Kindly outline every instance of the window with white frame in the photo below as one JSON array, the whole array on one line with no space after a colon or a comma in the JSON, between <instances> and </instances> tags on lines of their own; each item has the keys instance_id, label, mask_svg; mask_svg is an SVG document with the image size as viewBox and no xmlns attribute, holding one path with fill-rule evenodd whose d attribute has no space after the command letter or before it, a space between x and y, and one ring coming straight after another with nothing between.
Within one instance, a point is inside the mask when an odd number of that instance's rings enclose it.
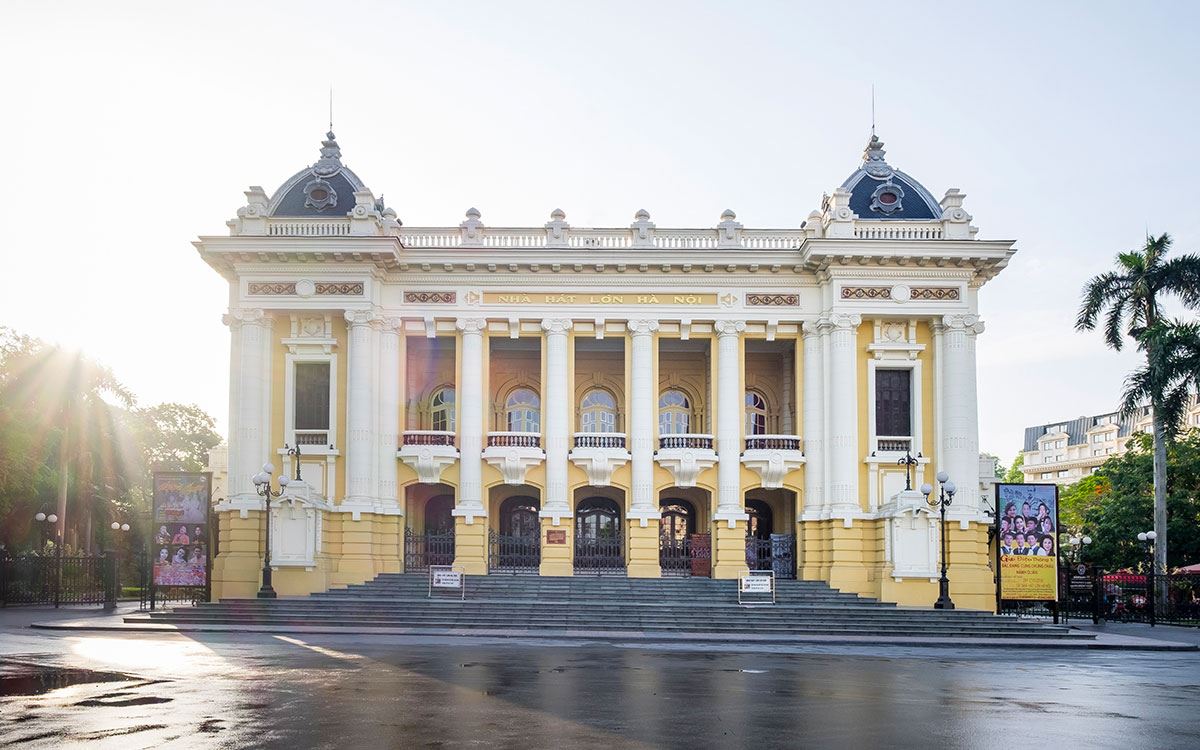
<instances>
[{"instance_id":1,"label":"window with white frame","mask_svg":"<svg viewBox=\"0 0 1200 750\"><path fill-rule=\"evenodd\" d=\"M1066 477L1070 474L1068 470L1062 470L1057 473L1058 478L1062 478Z\"/></svg>"},{"instance_id":2,"label":"window with white frame","mask_svg":"<svg viewBox=\"0 0 1200 750\"><path fill-rule=\"evenodd\" d=\"M1049 479L1053 478L1053 473L1051 472L1046 472L1041 474L1041 478L1044 479Z\"/></svg>"},{"instance_id":3,"label":"window with white frame","mask_svg":"<svg viewBox=\"0 0 1200 750\"><path fill-rule=\"evenodd\" d=\"M328 361L319 362L295 362L294 367L293 426L296 443L300 445L325 445L329 443L329 434L331 422L330 396L331 390L331 367Z\"/></svg>"},{"instance_id":4,"label":"window with white frame","mask_svg":"<svg viewBox=\"0 0 1200 750\"><path fill-rule=\"evenodd\" d=\"M442 387L435 391L431 397L430 404L431 430L453 432L455 428L455 390L451 387Z\"/></svg>"},{"instance_id":5,"label":"window with white frame","mask_svg":"<svg viewBox=\"0 0 1200 750\"><path fill-rule=\"evenodd\" d=\"M681 391L677 390L667 390L660 395L659 408L659 429L660 435L685 434L690 433L691 411L690 399Z\"/></svg>"},{"instance_id":6,"label":"window with white frame","mask_svg":"<svg viewBox=\"0 0 1200 750\"><path fill-rule=\"evenodd\" d=\"M615 399L611 393L603 389L595 388L586 392L580 402L580 427L582 432L597 433L611 433L616 432L617 407Z\"/></svg>"},{"instance_id":7,"label":"window with white frame","mask_svg":"<svg viewBox=\"0 0 1200 750\"><path fill-rule=\"evenodd\" d=\"M505 402L507 430L511 432L518 432L535 433L540 432L540 399L535 392L527 388L518 388L511 392Z\"/></svg>"},{"instance_id":8,"label":"window with white frame","mask_svg":"<svg viewBox=\"0 0 1200 750\"><path fill-rule=\"evenodd\" d=\"M875 372L875 431L878 444L878 450L903 452L912 449L911 440L913 436L912 391L912 369L893 369L877 368Z\"/></svg>"},{"instance_id":9,"label":"window with white frame","mask_svg":"<svg viewBox=\"0 0 1200 750\"><path fill-rule=\"evenodd\" d=\"M747 391L745 395L745 423L746 435L762 435L767 433L767 406L765 398L759 393L755 391Z\"/></svg>"}]
</instances>

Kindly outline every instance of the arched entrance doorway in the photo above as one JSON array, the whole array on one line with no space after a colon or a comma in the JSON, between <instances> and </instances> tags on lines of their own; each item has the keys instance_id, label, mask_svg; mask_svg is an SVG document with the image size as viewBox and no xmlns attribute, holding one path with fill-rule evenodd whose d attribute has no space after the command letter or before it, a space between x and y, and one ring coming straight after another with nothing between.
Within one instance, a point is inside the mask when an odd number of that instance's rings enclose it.
<instances>
[{"instance_id":1,"label":"arched entrance doorway","mask_svg":"<svg viewBox=\"0 0 1200 750\"><path fill-rule=\"evenodd\" d=\"M454 519L452 513L454 505L454 496L449 494L439 494L428 498L423 507L423 524L420 530L409 527L405 528L405 570L409 572L416 571L427 571L430 565L451 565L454 560Z\"/></svg>"},{"instance_id":2,"label":"arched entrance doorway","mask_svg":"<svg viewBox=\"0 0 1200 750\"><path fill-rule=\"evenodd\" d=\"M620 508L614 500L603 497L592 497L582 500L577 507L576 516L574 569L576 573L588 574L621 573L625 568Z\"/></svg>"},{"instance_id":3,"label":"arched entrance doorway","mask_svg":"<svg viewBox=\"0 0 1200 750\"><path fill-rule=\"evenodd\" d=\"M660 519L659 560L662 576L687 576L693 574L692 551L697 522L696 507L689 500L673 497L660 500Z\"/></svg>"},{"instance_id":4,"label":"arched entrance doorway","mask_svg":"<svg viewBox=\"0 0 1200 750\"><path fill-rule=\"evenodd\" d=\"M530 496L512 496L501 502L499 513L499 531L492 530L489 535L489 569L493 572L538 574L540 565L540 526L538 513L540 506L538 499Z\"/></svg>"},{"instance_id":5,"label":"arched entrance doorway","mask_svg":"<svg viewBox=\"0 0 1200 750\"><path fill-rule=\"evenodd\" d=\"M771 504L762 499L747 498L744 506L749 517L747 526L746 549L746 561L750 570L773 570L776 578L795 578L795 551L796 539L795 534L777 533L775 514ZM785 517L782 526L785 531L787 522Z\"/></svg>"}]
</instances>

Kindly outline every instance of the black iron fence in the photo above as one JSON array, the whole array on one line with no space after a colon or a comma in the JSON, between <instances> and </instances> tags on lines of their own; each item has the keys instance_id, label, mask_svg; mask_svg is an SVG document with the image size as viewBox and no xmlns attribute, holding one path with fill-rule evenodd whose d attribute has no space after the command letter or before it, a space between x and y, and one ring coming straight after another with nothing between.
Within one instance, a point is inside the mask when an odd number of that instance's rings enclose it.
<instances>
[{"instance_id":1,"label":"black iron fence","mask_svg":"<svg viewBox=\"0 0 1200 750\"><path fill-rule=\"evenodd\" d=\"M746 559L749 569L753 571L773 571L777 579L792 579L796 577L795 559L796 539L795 535L779 534L772 534L767 538L749 536L746 540Z\"/></svg>"},{"instance_id":2,"label":"black iron fence","mask_svg":"<svg viewBox=\"0 0 1200 750\"><path fill-rule=\"evenodd\" d=\"M494 531L489 531L489 572L538 575L540 569L540 555L541 551L539 535L510 535L500 534Z\"/></svg>"},{"instance_id":3,"label":"black iron fence","mask_svg":"<svg viewBox=\"0 0 1200 750\"><path fill-rule=\"evenodd\" d=\"M0 558L0 606L47 604L57 607L63 605L102 605L113 608L119 595L119 580L116 555L79 556L41 555L23 555Z\"/></svg>"},{"instance_id":4,"label":"black iron fence","mask_svg":"<svg viewBox=\"0 0 1200 750\"><path fill-rule=\"evenodd\" d=\"M404 567L406 572L427 571L431 565L450 565L454 563L455 551L454 532L430 533L417 532L406 528L404 538Z\"/></svg>"},{"instance_id":5,"label":"black iron fence","mask_svg":"<svg viewBox=\"0 0 1200 750\"><path fill-rule=\"evenodd\" d=\"M660 537L660 552L659 559L662 576L691 576L706 577L710 575L711 567L711 536L707 534L691 534L681 539L668 536Z\"/></svg>"},{"instance_id":6,"label":"black iron fence","mask_svg":"<svg viewBox=\"0 0 1200 750\"><path fill-rule=\"evenodd\" d=\"M1139 572L1126 570L1109 572L1076 563L1059 569L1059 597L1057 602L1000 601L999 614L1051 618L1064 622L1079 621L1141 622L1153 625L1158 624L1200 626L1200 573L1173 573Z\"/></svg>"},{"instance_id":7,"label":"black iron fence","mask_svg":"<svg viewBox=\"0 0 1200 750\"><path fill-rule=\"evenodd\" d=\"M621 534L598 537L591 537L577 534L575 539L574 562L574 572L578 574L590 574L623 573L625 569L623 538Z\"/></svg>"}]
</instances>

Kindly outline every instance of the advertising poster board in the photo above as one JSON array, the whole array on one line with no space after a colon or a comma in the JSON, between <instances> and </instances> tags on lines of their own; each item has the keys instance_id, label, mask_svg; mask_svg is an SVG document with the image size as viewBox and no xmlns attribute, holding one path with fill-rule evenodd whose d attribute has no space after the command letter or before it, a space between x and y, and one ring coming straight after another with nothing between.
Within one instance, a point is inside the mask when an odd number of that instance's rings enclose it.
<instances>
[{"instance_id":1,"label":"advertising poster board","mask_svg":"<svg viewBox=\"0 0 1200 750\"><path fill-rule=\"evenodd\" d=\"M209 574L209 502L211 494L211 474L206 472L155 472L153 478L153 524L151 538L152 582L155 587L207 587Z\"/></svg>"},{"instance_id":2,"label":"advertising poster board","mask_svg":"<svg viewBox=\"0 0 1200 750\"><path fill-rule=\"evenodd\" d=\"M1056 602L1058 598L1058 486L1053 484L1013 484L1002 483L996 485L997 499L997 524L999 589L999 598L1003 601L1039 601Z\"/></svg>"}]
</instances>

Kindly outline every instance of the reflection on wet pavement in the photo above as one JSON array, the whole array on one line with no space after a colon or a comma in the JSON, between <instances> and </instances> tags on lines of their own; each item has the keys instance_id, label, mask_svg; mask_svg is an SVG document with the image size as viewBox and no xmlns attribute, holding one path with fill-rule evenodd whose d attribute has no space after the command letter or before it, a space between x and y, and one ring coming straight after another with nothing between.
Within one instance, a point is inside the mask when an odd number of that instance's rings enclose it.
<instances>
[{"instance_id":1,"label":"reflection on wet pavement","mask_svg":"<svg viewBox=\"0 0 1200 750\"><path fill-rule=\"evenodd\" d=\"M1011 747L1013 726L1035 727L1040 746L1194 748L1200 745L1200 654L1071 653L1017 649L965 650L795 648L779 653L730 647L715 651L540 642L356 636L271 636L250 634L27 636L0 631L0 654L24 667L0 675L43 681L45 688L14 690L0 696L0 743L47 748L74 744L125 749L174 747L389 748L422 746L577 747L631 748L654 747Z\"/></svg>"},{"instance_id":2,"label":"reflection on wet pavement","mask_svg":"<svg viewBox=\"0 0 1200 750\"><path fill-rule=\"evenodd\" d=\"M75 668L55 668L9 661L0 663L0 696L36 695L82 683L110 682L131 679L127 676L117 673Z\"/></svg>"}]
</instances>

